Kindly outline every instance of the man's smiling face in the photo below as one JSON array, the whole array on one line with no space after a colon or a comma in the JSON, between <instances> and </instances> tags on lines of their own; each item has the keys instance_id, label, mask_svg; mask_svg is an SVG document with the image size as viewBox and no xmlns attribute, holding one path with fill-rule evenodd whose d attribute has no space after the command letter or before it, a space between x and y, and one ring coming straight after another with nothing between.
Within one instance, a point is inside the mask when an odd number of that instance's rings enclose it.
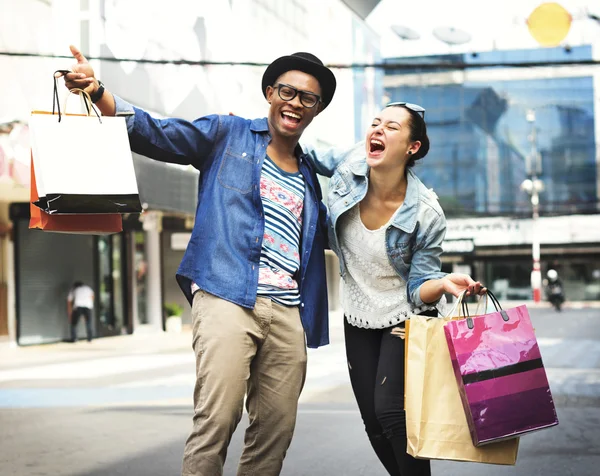
<instances>
[{"instance_id":1,"label":"man's smiling face","mask_svg":"<svg viewBox=\"0 0 600 476\"><path fill-rule=\"evenodd\" d=\"M293 70L282 74L276 81L274 86L267 87L267 99L270 104L268 120L274 133L286 138L295 137L299 139L305 129L312 121L320 111L322 107L321 102L317 103L314 107L308 108L303 105L300 100L300 94L297 94L295 98L289 101L285 101L278 95L277 84L285 84L291 86L299 91L310 93L321 96L321 89L318 81L315 77L301 71Z\"/></svg>"}]
</instances>

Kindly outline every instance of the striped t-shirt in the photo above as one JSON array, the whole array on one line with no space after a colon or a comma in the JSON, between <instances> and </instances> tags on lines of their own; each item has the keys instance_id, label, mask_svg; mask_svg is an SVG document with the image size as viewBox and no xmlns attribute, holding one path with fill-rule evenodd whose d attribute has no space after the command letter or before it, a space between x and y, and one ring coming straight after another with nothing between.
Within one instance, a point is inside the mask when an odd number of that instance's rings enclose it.
<instances>
[{"instance_id":1,"label":"striped t-shirt","mask_svg":"<svg viewBox=\"0 0 600 476\"><path fill-rule=\"evenodd\" d=\"M259 268L258 295L268 297L277 303L289 306L294 306L300 304L300 298L298 286L295 276L300 267L300 240L302 225L302 218L305 190L304 178L300 172L290 173L282 170L266 155L261 172L260 192L264 211L265 225Z\"/></svg>"}]
</instances>

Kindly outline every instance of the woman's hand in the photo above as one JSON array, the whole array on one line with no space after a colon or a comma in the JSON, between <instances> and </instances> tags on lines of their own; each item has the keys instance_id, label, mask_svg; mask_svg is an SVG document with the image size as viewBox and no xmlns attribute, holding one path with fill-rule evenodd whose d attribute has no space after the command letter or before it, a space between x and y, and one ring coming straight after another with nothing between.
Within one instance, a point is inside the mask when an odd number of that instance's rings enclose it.
<instances>
[{"instance_id":1,"label":"woman's hand","mask_svg":"<svg viewBox=\"0 0 600 476\"><path fill-rule=\"evenodd\" d=\"M485 294L487 290L479 281L474 281L468 274L452 273L441 279L444 291L457 297L464 291L466 290L466 296L475 295L481 295Z\"/></svg>"}]
</instances>

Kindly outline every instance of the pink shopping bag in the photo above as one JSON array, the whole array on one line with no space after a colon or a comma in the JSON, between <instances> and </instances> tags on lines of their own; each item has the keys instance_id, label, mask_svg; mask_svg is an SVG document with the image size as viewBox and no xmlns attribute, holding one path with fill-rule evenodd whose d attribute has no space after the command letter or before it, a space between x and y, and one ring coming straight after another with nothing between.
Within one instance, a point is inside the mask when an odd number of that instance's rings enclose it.
<instances>
[{"instance_id":1,"label":"pink shopping bag","mask_svg":"<svg viewBox=\"0 0 600 476\"><path fill-rule=\"evenodd\" d=\"M529 314L525 305L503 311L494 295L488 292L497 310L491 313L459 320L448 321L444 328L454 370L474 445L479 446L522 435L530 432L557 425L558 419L539 348Z\"/></svg>"}]
</instances>

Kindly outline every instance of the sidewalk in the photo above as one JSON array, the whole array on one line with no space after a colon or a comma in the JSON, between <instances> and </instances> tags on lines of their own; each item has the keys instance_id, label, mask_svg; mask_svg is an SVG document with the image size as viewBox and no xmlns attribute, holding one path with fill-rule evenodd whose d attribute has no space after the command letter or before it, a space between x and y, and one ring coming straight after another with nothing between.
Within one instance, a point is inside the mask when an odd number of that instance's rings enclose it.
<instances>
[{"instance_id":1,"label":"sidewalk","mask_svg":"<svg viewBox=\"0 0 600 476\"><path fill-rule=\"evenodd\" d=\"M96 339L90 343L82 340L75 344L69 343L61 343L27 346L16 346L7 342L0 341L0 371L57 363L75 362L124 356L184 353L193 356L191 346L192 338L190 329L185 327L181 333L147 332ZM343 346L343 318L341 310L330 311L330 338L331 344L317 350L309 349L309 354L316 352L320 353L333 351L333 347ZM549 303L543 302L537 304L532 301L501 301L502 308L510 308L525 304L531 309L551 307ZM600 301L588 301L584 302L565 302L564 309L600 309ZM469 304L469 309L474 312L476 304Z\"/></svg>"},{"instance_id":2,"label":"sidewalk","mask_svg":"<svg viewBox=\"0 0 600 476\"><path fill-rule=\"evenodd\" d=\"M0 343L0 370L14 369L40 365L117 357L131 355L170 354L168 353L192 352L191 345L192 340L191 330L185 329L180 333L168 333L164 332L146 333L99 338L89 343L83 339L76 343L59 343L29 346L16 346L5 343Z\"/></svg>"},{"instance_id":3,"label":"sidewalk","mask_svg":"<svg viewBox=\"0 0 600 476\"><path fill-rule=\"evenodd\" d=\"M140 355L153 355L183 353L188 354L193 359L191 327L184 327L181 333L153 332L147 332L96 339L89 343L83 339L74 344L62 342L50 344L27 346L18 346L12 345L7 342L0 342L0 371L52 364L79 362L86 360L91 360ZM343 343L343 324L341 311L330 311L330 337L331 343ZM317 350L319 351L331 346L326 346ZM315 352L312 348L308 352Z\"/></svg>"}]
</instances>

